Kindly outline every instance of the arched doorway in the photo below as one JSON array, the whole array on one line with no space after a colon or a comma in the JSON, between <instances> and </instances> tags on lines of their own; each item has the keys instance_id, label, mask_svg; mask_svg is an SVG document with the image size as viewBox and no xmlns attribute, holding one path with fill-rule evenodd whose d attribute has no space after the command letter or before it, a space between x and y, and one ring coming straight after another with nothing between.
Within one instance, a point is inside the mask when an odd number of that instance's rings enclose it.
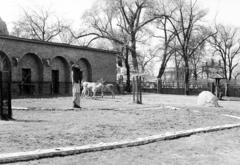
<instances>
[{"instance_id":1,"label":"arched doorway","mask_svg":"<svg viewBox=\"0 0 240 165\"><path fill-rule=\"evenodd\" d=\"M0 52L0 70L3 71L11 71L11 64L9 59L5 53L1 51Z\"/></svg>"},{"instance_id":2,"label":"arched doorway","mask_svg":"<svg viewBox=\"0 0 240 165\"><path fill-rule=\"evenodd\" d=\"M1 51L0 52L0 71L2 72L2 76L3 88L7 88L6 87L9 82L10 80L11 82L11 64L9 59L5 53Z\"/></svg>"},{"instance_id":3,"label":"arched doorway","mask_svg":"<svg viewBox=\"0 0 240 165\"><path fill-rule=\"evenodd\" d=\"M43 73L43 64L41 59L35 54L31 53L26 53L21 59L19 63L19 74L21 83L20 84L20 93L23 94L29 95L32 94L40 94L42 91Z\"/></svg>"},{"instance_id":4,"label":"arched doorway","mask_svg":"<svg viewBox=\"0 0 240 165\"><path fill-rule=\"evenodd\" d=\"M12 118L11 101L11 63L8 57L7 56L4 52L0 51L0 119L4 119L7 120Z\"/></svg>"},{"instance_id":5,"label":"arched doorway","mask_svg":"<svg viewBox=\"0 0 240 165\"><path fill-rule=\"evenodd\" d=\"M56 56L52 61L51 67L52 67L51 73L52 75L52 93L55 94L64 94L69 92L69 85L71 85L72 84L68 84L71 82L70 77L70 68L68 63L66 59L60 56Z\"/></svg>"},{"instance_id":6,"label":"arched doorway","mask_svg":"<svg viewBox=\"0 0 240 165\"><path fill-rule=\"evenodd\" d=\"M82 72L82 79L83 81L87 81L91 82L92 80L92 69L90 64L87 59L83 58L82 58L76 63L79 65L80 69Z\"/></svg>"}]
</instances>

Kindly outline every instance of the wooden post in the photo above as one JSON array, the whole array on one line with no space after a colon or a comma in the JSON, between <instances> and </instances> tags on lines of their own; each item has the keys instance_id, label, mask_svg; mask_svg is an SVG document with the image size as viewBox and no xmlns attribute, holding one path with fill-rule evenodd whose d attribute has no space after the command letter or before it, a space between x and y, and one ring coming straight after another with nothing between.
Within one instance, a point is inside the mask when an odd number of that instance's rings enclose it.
<instances>
[{"instance_id":1,"label":"wooden post","mask_svg":"<svg viewBox=\"0 0 240 165\"><path fill-rule=\"evenodd\" d=\"M132 87L133 99L134 104L136 102L135 93L135 77L133 77L132 80Z\"/></svg>"},{"instance_id":2,"label":"wooden post","mask_svg":"<svg viewBox=\"0 0 240 165\"><path fill-rule=\"evenodd\" d=\"M215 93L216 97L219 97L219 81L220 81L217 77L215 80L216 85L215 86Z\"/></svg>"},{"instance_id":3,"label":"wooden post","mask_svg":"<svg viewBox=\"0 0 240 165\"><path fill-rule=\"evenodd\" d=\"M139 76L135 76L137 77L133 77L133 82L132 80L133 84L132 82L133 86L133 91L132 89L133 93L133 102L138 104L142 104L142 86L141 88L142 82L142 78Z\"/></svg>"},{"instance_id":4,"label":"wooden post","mask_svg":"<svg viewBox=\"0 0 240 165\"><path fill-rule=\"evenodd\" d=\"M141 105L142 103L142 77L139 77L139 89L140 101L139 99Z\"/></svg>"},{"instance_id":5,"label":"wooden post","mask_svg":"<svg viewBox=\"0 0 240 165\"><path fill-rule=\"evenodd\" d=\"M139 78L140 77L136 76L136 85L135 83L136 91L136 98L137 98L136 102L138 105L139 99L139 90L138 86L139 88L138 81L139 83Z\"/></svg>"}]
</instances>

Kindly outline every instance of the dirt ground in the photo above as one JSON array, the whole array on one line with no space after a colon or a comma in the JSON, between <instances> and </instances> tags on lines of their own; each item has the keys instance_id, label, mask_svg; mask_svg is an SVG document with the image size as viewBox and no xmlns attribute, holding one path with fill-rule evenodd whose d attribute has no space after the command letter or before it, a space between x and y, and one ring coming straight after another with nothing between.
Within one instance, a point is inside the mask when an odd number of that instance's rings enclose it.
<instances>
[{"instance_id":1,"label":"dirt ground","mask_svg":"<svg viewBox=\"0 0 240 165\"><path fill-rule=\"evenodd\" d=\"M32 161L21 163L15 163L21 165L35 165L39 164L44 165L239 165L240 159L239 155L240 153L240 129L231 129L233 130L228 130L210 133L193 135L189 137L167 141L163 141L141 146L135 147L117 149L98 152L80 154L71 156L50 158L48 159L43 159L36 161Z\"/></svg>"},{"instance_id":2,"label":"dirt ground","mask_svg":"<svg viewBox=\"0 0 240 165\"><path fill-rule=\"evenodd\" d=\"M14 110L13 113L16 120L8 122L0 121L0 153L35 150L41 148L48 148L64 146L91 144L102 142L111 142L126 139L132 139L166 132L200 127L234 123L240 122L240 120L224 116L222 114L240 115L240 102L228 101L220 101L221 108L209 108L196 106L196 96L156 95L154 94L145 94L143 97L143 105L137 105L132 103L132 97L127 95L123 96L116 96L116 100L108 96L103 99L99 98L96 100L82 98L82 110L69 110L71 107L71 97L66 97L47 99L19 99L13 100L13 107L30 107L30 110ZM19 164L121 164L153 164L216 164L223 163L223 157L229 161L224 164L234 164L235 160L240 160L237 156L240 154L240 129L236 129L205 134L201 134L171 141L165 141L143 146L116 150L84 154L62 158L46 159L22 163Z\"/></svg>"}]
</instances>

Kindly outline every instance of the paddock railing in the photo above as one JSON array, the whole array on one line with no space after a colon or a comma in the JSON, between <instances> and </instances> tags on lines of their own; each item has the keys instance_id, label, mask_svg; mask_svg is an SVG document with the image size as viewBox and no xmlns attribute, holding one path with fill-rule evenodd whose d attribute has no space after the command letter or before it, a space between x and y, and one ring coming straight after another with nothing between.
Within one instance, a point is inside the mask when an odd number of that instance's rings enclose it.
<instances>
[{"instance_id":1,"label":"paddock railing","mask_svg":"<svg viewBox=\"0 0 240 165\"><path fill-rule=\"evenodd\" d=\"M184 82L180 82L173 81L169 82L160 82L160 84L157 82L144 82L143 85L143 89L142 87L143 92L155 93L168 94L174 94L183 95L184 93ZM197 95L201 92L206 90L209 91L213 91L213 82L211 81L192 81L194 82L190 82L189 87L190 91L190 95ZM240 84L238 84L230 82L229 84L228 82L228 96L233 97L240 97ZM220 86L220 91L223 96L225 92L225 88L226 88L224 83L223 82Z\"/></svg>"}]
</instances>

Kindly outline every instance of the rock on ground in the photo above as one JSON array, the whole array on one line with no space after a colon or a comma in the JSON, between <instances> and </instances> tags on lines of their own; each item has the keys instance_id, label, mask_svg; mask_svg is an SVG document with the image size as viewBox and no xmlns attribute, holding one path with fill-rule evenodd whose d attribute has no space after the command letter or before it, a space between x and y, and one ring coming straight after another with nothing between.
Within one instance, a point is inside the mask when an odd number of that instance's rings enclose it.
<instances>
[{"instance_id":1,"label":"rock on ground","mask_svg":"<svg viewBox=\"0 0 240 165\"><path fill-rule=\"evenodd\" d=\"M218 100L218 98L212 93L208 91L202 91L199 95L197 99L197 104L201 106L210 106L219 107Z\"/></svg>"}]
</instances>

